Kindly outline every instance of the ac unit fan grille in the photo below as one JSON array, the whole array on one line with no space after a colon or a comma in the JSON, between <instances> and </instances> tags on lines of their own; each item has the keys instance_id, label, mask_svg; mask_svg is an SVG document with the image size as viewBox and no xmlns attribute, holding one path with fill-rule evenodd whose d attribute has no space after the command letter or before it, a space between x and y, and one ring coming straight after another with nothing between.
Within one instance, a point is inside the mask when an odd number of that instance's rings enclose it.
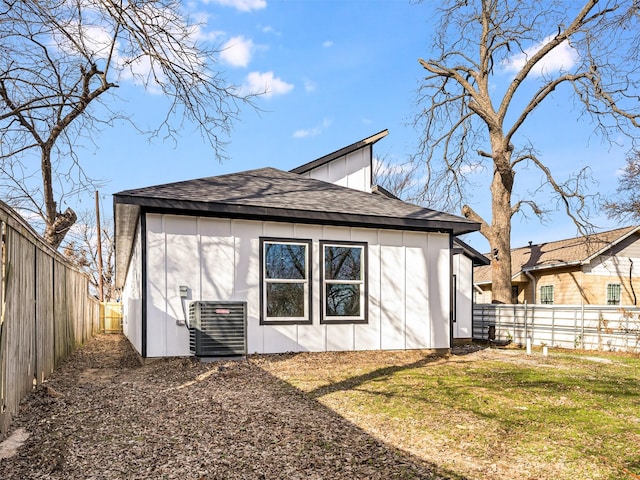
<instances>
[{"instance_id":1,"label":"ac unit fan grille","mask_svg":"<svg viewBox=\"0 0 640 480\"><path fill-rule=\"evenodd\" d=\"M189 307L190 349L196 356L225 356L246 355L246 302L201 301L191 302Z\"/></svg>"}]
</instances>

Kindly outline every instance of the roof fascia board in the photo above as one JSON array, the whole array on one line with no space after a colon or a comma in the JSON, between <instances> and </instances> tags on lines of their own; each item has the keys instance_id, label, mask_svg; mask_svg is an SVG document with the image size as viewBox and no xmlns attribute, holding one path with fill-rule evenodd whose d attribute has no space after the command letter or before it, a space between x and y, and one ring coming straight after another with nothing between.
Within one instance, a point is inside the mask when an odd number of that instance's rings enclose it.
<instances>
[{"instance_id":1,"label":"roof fascia board","mask_svg":"<svg viewBox=\"0 0 640 480\"><path fill-rule=\"evenodd\" d=\"M421 231L446 231L455 234L469 233L478 229L479 225L475 223L395 217L328 212L323 212L267 207L257 207L219 203L197 202L118 195L115 195L115 203L134 204L141 206L149 213L157 213L187 215L203 215L254 220L266 220L289 222L331 224L344 226Z\"/></svg>"},{"instance_id":2,"label":"roof fascia board","mask_svg":"<svg viewBox=\"0 0 640 480\"><path fill-rule=\"evenodd\" d=\"M578 266L583 264L583 261L577 260L579 261L564 262L550 265L546 265L536 266L525 268L520 271L524 272L528 272L548 269L561 268L571 266Z\"/></svg>"},{"instance_id":3,"label":"roof fascia board","mask_svg":"<svg viewBox=\"0 0 640 480\"><path fill-rule=\"evenodd\" d=\"M342 148L334 152L295 168L289 171L290 173L302 174L307 172L341 157L360 149L374 144L381 139L388 135L388 129L384 130L364 139Z\"/></svg>"},{"instance_id":4,"label":"roof fascia board","mask_svg":"<svg viewBox=\"0 0 640 480\"><path fill-rule=\"evenodd\" d=\"M457 244L464 254L470 258L473 262L473 265L476 266L485 265L485 266L490 264L490 260L485 256L459 238L454 238L453 240L454 244Z\"/></svg>"}]
</instances>

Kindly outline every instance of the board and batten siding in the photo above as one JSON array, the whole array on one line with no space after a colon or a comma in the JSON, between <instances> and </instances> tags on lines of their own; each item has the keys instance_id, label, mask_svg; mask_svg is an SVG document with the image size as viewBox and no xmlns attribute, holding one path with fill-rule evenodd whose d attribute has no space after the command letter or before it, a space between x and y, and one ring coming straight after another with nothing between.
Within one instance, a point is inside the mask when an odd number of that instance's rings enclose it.
<instances>
[{"instance_id":1,"label":"board and batten siding","mask_svg":"<svg viewBox=\"0 0 640 480\"><path fill-rule=\"evenodd\" d=\"M123 332L127 337L138 353L142 354L142 254L141 225L139 221L136 230L136 235L131 257L122 293L123 328Z\"/></svg>"},{"instance_id":2,"label":"board and batten siding","mask_svg":"<svg viewBox=\"0 0 640 480\"><path fill-rule=\"evenodd\" d=\"M188 328L177 323L185 319L178 287L188 286L187 310L189 302L199 300L246 301L248 308L247 343L248 353L274 353L292 351L330 351L351 350L449 348L450 258L449 235L441 233L407 232L389 230L223 219L163 214L146 214L147 282L147 357L190 356ZM260 325L260 268L259 261L260 237L311 239L312 291L312 325ZM320 324L320 240L368 242L368 324ZM126 319L125 324L130 332L132 319Z\"/></svg>"},{"instance_id":3,"label":"board and batten siding","mask_svg":"<svg viewBox=\"0 0 640 480\"><path fill-rule=\"evenodd\" d=\"M302 174L303 177L316 179L357 190L371 192L371 161L372 149L370 145L369 147L360 149L311 170Z\"/></svg>"},{"instance_id":4,"label":"board and batten siding","mask_svg":"<svg viewBox=\"0 0 640 480\"><path fill-rule=\"evenodd\" d=\"M473 304L473 286L472 282L473 262L470 258L465 255L460 253L453 256L453 273L456 279L455 320L453 324L453 337L463 339L472 339Z\"/></svg>"}]
</instances>

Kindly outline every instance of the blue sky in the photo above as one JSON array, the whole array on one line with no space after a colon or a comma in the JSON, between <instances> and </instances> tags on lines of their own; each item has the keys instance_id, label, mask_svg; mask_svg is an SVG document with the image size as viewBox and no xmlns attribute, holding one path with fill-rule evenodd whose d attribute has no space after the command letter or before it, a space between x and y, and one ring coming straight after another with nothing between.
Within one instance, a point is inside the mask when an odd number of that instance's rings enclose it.
<instances>
[{"instance_id":1,"label":"blue sky","mask_svg":"<svg viewBox=\"0 0 640 480\"><path fill-rule=\"evenodd\" d=\"M415 95L424 72L417 59L430 57L432 3L413 4L402 0L192 0L184 4L191 15L206 22L199 34L222 47L220 65L227 80L248 89L268 87L270 93L256 101L261 113L245 107L234 127L226 150L229 160L220 164L192 126L185 125L177 142L157 140L151 142L124 124L116 123L95 136L96 146L87 146L82 153L85 171L108 182L101 190L104 216L111 216L111 194L123 190L268 166L288 170L385 129L389 129L389 135L375 145L375 154L402 164L416 150L420 134L410 125L416 112ZM615 191L618 170L624 166L625 146L611 149L589 134L590 124L578 120L570 105L559 95L536 115L526 132L558 175L567 175L589 164L600 184L594 188L605 194ZM514 218L512 245L516 246L574 236L576 232L569 219L558 213L545 225L534 219ZM162 114L162 97L124 82L118 93L122 103L117 106L132 115L140 125L151 124ZM473 193L472 206L486 218L490 216L488 186L486 182ZM465 239L480 251L488 251L487 243L478 233ZM616 228L617 224L599 216L596 223L604 228ZM480 183L491 172L479 171L473 174ZM88 209L92 204L92 196L81 201ZM532 174L530 189L537 181Z\"/></svg>"}]
</instances>

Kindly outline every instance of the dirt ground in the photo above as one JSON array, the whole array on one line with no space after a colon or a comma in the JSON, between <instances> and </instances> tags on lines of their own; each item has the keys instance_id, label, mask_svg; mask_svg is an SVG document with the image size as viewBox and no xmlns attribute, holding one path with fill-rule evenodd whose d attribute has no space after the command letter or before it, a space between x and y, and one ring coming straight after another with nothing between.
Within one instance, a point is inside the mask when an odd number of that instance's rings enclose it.
<instances>
[{"instance_id":1,"label":"dirt ground","mask_svg":"<svg viewBox=\"0 0 640 480\"><path fill-rule=\"evenodd\" d=\"M74 354L46 382L25 399L9 433L22 429L30 436L13 457L0 459L0 476L3 480L48 479L375 479L463 479L454 473L439 471L435 466L380 441L311 398L278 379L252 360L203 363L190 359L165 359L141 366L126 339L118 335L100 335Z\"/></svg>"}]
</instances>

